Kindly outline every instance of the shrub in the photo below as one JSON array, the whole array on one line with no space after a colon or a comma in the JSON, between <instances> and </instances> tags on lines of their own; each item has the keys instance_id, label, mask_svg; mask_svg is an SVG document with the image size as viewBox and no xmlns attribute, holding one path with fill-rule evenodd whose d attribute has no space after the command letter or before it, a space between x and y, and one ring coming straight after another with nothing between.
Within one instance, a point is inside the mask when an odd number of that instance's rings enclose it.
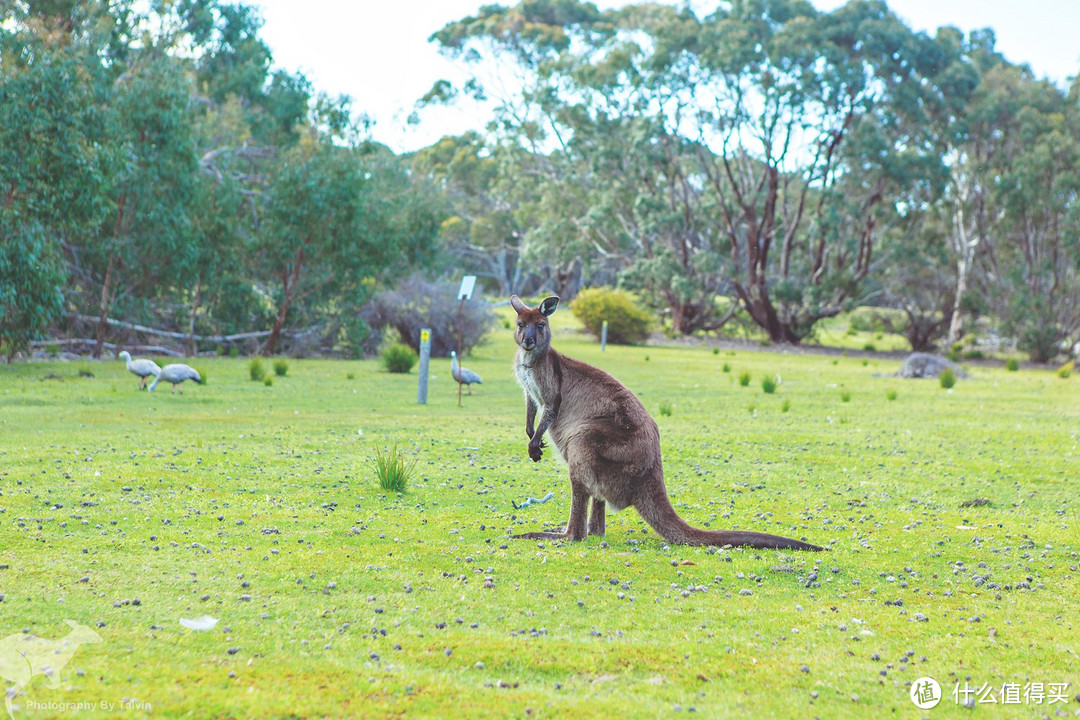
<instances>
[{"instance_id":1,"label":"shrub","mask_svg":"<svg viewBox=\"0 0 1080 720\"><path fill-rule=\"evenodd\" d=\"M659 405L659 413L663 416L671 416L673 412L673 407L670 402L666 401L661 401Z\"/></svg>"},{"instance_id":2,"label":"shrub","mask_svg":"<svg viewBox=\"0 0 1080 720\"><path fill-rule=\"evenodd\" d=\"M731 366L729 363L725 362L722 366L722 372L726 373L730 372L731 368Z\"/></svg>"},{"instance_id":3,"label":"shrub","mask_svg":"<svg viewBox=\"0 0 1080 720\"><path fill-rule=\"evenodd\" d=\"M891 389L886 392L886 396L887 400L891 401L895 401L899 395L895 389Z\"/></svg>"},{"instance_id":4,"label":"shrub","mask_svg":"<svg viewBox=\"0 0 1080 720\"><path fill-rule=\"evenodd\" d=\"M1009 358L1006 362L1005 366L1006 370L1011 372L1015 372L1019 370L1020 366L1019 360L1016 358Z\"/></svg>"},{"instance_id":5,"label":"shrub","mask_svg":"<svg viewBox=\"0 0 1080 720\"><path fill-rule=\"evenodd\" d=\"M720 350L719 349L718 347L714 347L712 350L712 354L717 355L718 355Z\"/></svg>"},{"instance_id":6,"label":"shrub","mask_svg":"<svg viewBox=\"0 0 1080 720\"><path fill-rule=\"evenodd\" d=\"M1057 369L1057 376L1062 379L1067 379L1071 374L1074 368L1074 361L1069 361Z\"/></svg>"},{"instance_id":7,"label":"shrub","mask_svg":"<svg viewBox=\"0 0 1080 720\"><path fill-rule=\"evenodd\" d=\"M346 376L348 380L352 380L355 379L355 373L351 372L349 372Z\"/></svg>"},{"instance_id":8,"label":"shrub","mask_svg":"<svg viewBox=\"0 0 1080 720\"><path fill-rule=\"evenodd\" d=\"M956 375L951 368L945 368L939 376L939 380L940 386L944 389L950 389L955 385L957 380Z\"/></svg>"},{"instance_id":9,"label":"shrub","mask_svg":"<svg viewBox=\"0 0 1080 720\"><path fill-rule=\"evenodd\" d=\"M653 317L632 294L625 291L609 288L588 288L581 291L571 304L571 311L583 324L587 330L598 338L601 336L603 321L608 321L608 341L617 344L635 344L644 341L648 336L653 324Z\"/></svg>"},{"instance_id":10,"label":"shrub","mask_svg":"<svg viewBox=\"0 0 1080 720\"><path fill-rule=\"evenodd\" d=\"M781 412L789 412L791 405L789 398L785 398L781 406Z\"/></svg>"},{"instance_id":11,"label":"shrub","mask_svg":"<svg viewBox=\"0 0 1080 720\"><path fill-rule=\"evenodd\" d=\"M953 344L947 354L948 359L953 362L959 362L962 358L962 354L964 349L961 341Z\"/></svg>"},{"instance_id":12,"label":"shrub","mask_svg":"<svg viewBox=\"0 0 1080 720\"><path fill-rule=\"evenodd\" d=\"M967 360L978 360L985 359L985 354L981 350L975 349L965 351L962 355L962 357Z\"/></svg>"},{"instance_id":13,"label":"shrub","mask_svg":"<svg viewBox=\"0 0 1080 720\"><path fill-rule=\"evenodd\" d=\"M240 353L238 346L234 345L229 347L228 354L229 358L238 358Z\"/></svg>"},{"instance_id":14,"label":"shrub","mask_svg":"<svg viewBox=\"0 0 1080 720\"><path fill-rule=\"evenodd\" d=\"M273 385L274 381L273 376L267 375L264 379L263 383L266 387L270 387Z\"/></svg>"},{"instance_id":15,"label":"shrub","mask_svg":"<svg viewBox=\"0 0 1080 720\"><path fill-rule=\"evenodd\" d=\"M743 387L747 387L750 383L751 379L751 375L747 370L739 374L738 381L739 385Z\"/></svg>"},{"instance_id":16,"label":"shrub","mask_svg":"<svg viewBox=\"0 0 1080 720\"><path fill-rule=\"evenodd\" d=\"M275 375L282 377L286 376L289 366L288 362L284 359L280 358L274 361L273 367Z\"/></svg>"},{"instance_id":17,"label":"shrub","mask_svg":"<svg viewBox=\"0 0 1080 720\"><path fill-rule=\"evenodd\" d=\"M777 384L776 380L767 376L762 379L762 388L765 394L772 394L776 391Z\"/></svg>"},{"instance_id":18,"label":"shrub","mask_svg":"<svg viewBox=\"0 0 1080 720\"><path fill-rule=\"evenodd\" d=\"M251 359L248 366L250 379L257 382L262 381L266 376L266 372L260 357L256 356Z\"/></svg>"},{"instance_id":19,"label":"shrub","mask_svg":"<svg viewBox=\"0 0 1080 720\"><path fill-rule=\"evenodd\" d=\"M431 329L431 353L433 357L447 357L452 350L458 350L459 315L458 283L449 281L428 281L418 275L413 275L393 289L375 295L362 311L361 316L372 332L363 344L365 353L374 353L381 343L396 334L396 339L418 352L421 328ZM466 354L479 343L496 321L496 316L477 290L461 309L462 354Z\"/></svg>"},{"instance_id":20,"label":"shrub","mask_svg":"<svg viewBox=\"0 0 1080 720\"><path fill-rule=\"evenodd\" d=\"M850 392L845 390L841 392L840 397L842 402L850 402L852 396Z\"/></svg>"},{"instance_id":21,"label":"shrub","mask_svg":"<svg viewBox=\"0 0 1080 720\"><path fill-rule=\"evenodd\" d=\"M373 466L374 471L380 487L384 490L398 492L403 492L413 472L417 459L407 459L398 449L396 445L393 450L385 452L377 448Z\"/></svg>"},{"instance_id":22,"label":"shrub","mask_svg":"<svg viewBox=\"0 0 1080 720\"><path fill-rule=\"evenodd\" d=\"M863 349L865 351L871 352L875 352L876 350L876 346L872 343L867 342L869 343L864 344Z\"/></svg>"},{"instance_id":23,"label":"shrub","mask_svg":"<svg viewBox=\"0 0 1080 720\"><path fill-rule=\"evenodd\" d=\"M410 347L401 343L393 343L385 348L382 354L382 359L385 369L392 373L397 373L404 374L409 373L418 361L417 353Z\"/></svg>"}]
</instances>

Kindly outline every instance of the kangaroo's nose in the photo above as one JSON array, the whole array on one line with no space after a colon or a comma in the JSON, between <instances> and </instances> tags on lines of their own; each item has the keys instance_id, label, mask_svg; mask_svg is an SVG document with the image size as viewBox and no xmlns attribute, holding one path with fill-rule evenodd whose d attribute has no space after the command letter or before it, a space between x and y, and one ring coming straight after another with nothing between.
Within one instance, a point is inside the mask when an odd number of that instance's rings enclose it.
<instances>
[{"instance_id":1,"label":"kangaroo's nose","mask_svg":"<svg viewBox=\"0 0 1080 720\"><path fill-rule=\"evenodd\" d=\"M525 338L522 343L523 348L527 350L532 350L535 346L535 340L532 338Z\"/></svg>"}]
</instances>

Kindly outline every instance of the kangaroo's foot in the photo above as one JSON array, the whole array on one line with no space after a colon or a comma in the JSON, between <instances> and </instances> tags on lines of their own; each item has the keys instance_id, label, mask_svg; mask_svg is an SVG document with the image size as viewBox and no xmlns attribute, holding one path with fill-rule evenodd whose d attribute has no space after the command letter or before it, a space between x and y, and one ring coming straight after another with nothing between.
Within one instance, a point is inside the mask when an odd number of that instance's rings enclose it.
<instances>
[{"instance_id":1,"label":"kangaroo's foot","mask_svg":"<svg viewBox=\"0 0 1080 720\"><path fill-rule=\"evenodd\" d=\"M585 537L574 537L561 529L556 531L545 531L524 533L510 536L513 539L552 540L569 540L576 541L585 539Z\"/></svg>"}]
</instances>

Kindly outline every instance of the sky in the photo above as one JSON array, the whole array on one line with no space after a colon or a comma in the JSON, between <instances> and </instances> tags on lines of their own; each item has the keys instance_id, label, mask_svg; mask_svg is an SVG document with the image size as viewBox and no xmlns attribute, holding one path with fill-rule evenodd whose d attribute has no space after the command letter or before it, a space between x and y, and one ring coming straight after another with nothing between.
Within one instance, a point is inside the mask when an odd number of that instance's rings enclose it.
<instances>
[{"instance_id":1,"label":"sky","mask_svg":"<svg viewBox=\"0 0 1080 720\"><path fill-rule=\"evenodd\" d=\"M467 68L442 56L427 38L448 23L476 13L481 6L496 0L245 0L258 9L264 21L261 36L271 49L277 67L306 74L316 90L334 96L345 94L353 98L353 108L373 118L372 137L397 152L412 151L431 144L440 137L482 127L487 117L464 107L425 110L418 125L406 123L416 101L443 77L459 83L468 77ZM1012 63L1027 63L1038 77L1048 78L1062 86L1080 71L1080 0L889 0L889 7L913 29L929 32L948 24L966 31L991 26L997 36L997 49ZM819 9L828 11L843 4L844 0L811 0ZM602 9L631 4L625 0L593 0ZM716 1L695 0L690 4L696 8L716 6Z\"/></svg>"}]
</instances>

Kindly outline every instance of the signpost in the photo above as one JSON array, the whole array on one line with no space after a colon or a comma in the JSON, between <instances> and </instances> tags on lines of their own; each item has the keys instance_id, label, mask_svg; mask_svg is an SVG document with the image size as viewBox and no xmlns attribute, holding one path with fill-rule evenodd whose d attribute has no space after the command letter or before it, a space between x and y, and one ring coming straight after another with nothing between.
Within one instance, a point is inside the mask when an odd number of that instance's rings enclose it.
<instances>
[{"instance_id":1,"label":"signpost","mask_svg":"<svg viewBox=\"0 0 1080 720\"><path fill-rule=\"evenodd\" d=\"M463 278L458 295L459 302L458 315L458 346L457 353L459 364L463 362L462 353L463 323L463 307L465 300L470 299L475 287L476 280L476 276L466 275ZM458 406L461 407L462 385L459 379L458 384Z\"/></svg>"},{"instance_id":2,"label":"signpost","mask_svg":"<svg viewBox=\"0 0 1080 720\"><path fill-rule=\"evenodd\" d=\"M420 332L419 386L418 389L418 404L427 404L427 399L429 372L430 349L431 341L431 329L423 328Z\"/></svg>"}]
</instances>

